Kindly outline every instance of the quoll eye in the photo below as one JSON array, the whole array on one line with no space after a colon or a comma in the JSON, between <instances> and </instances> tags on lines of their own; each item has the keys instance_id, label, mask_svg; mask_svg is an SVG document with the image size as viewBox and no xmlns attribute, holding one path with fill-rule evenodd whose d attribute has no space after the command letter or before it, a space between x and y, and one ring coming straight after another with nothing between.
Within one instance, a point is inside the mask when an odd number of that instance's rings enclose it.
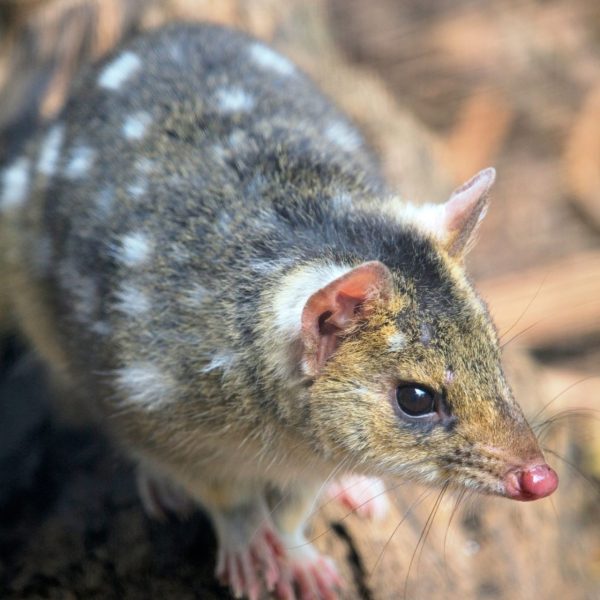
<instances>
[{"instance_id":1,"label":"quoll eye","mask_svg":"<svg viewBox=\"0 0 600 600\"><path fill-rule=\"evenodd\" d=\"M406 415L414 417L422 416L436 412L436 401L435 394L430 390L424 387L416 385L408 385L404 384L397 387L396 392L396 400L399 407Z\"/></svg>"}]
</instances>

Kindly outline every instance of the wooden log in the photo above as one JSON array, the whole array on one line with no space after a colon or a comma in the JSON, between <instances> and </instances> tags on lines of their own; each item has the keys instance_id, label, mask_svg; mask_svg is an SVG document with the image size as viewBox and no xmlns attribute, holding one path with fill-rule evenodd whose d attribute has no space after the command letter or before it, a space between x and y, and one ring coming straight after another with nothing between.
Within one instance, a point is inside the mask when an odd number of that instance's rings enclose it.
<instances>
[{"instance_id":1,"label":"wooden log","mask_svg":"<svg viewBox=\"0 0 600 600\"><path fill-rule=\"evenodd\" d=\"M538 347L561 343L595 333L600 332L600 251L593 250L574 254L558 261L478 282L478 288L489 306L504 342L517 335L512 343Z\"/></svg>"},{"instance_id":2,"label":"wooden log","mask_svg":"<svg viewBox=\"0 0 600 600\"><path fill-rule=\"evenodd\" d=\"M541 379L545 397L549 399L547 405L537 417L537 421L544 428L559 427L565 424L577 428L581 461L586 473L600 481L600 372L586 372L581 370L553 367L545 368Z\"/></svg>"},{"instance_id":3,"label":"wooden log","mask_svg":"<svg viewBox=\"0 0 600 600\"><path fill-rule=\"evenodd\" d=\"M467 181L477 171L495 163L498 155L507 138L514 115L512 108L501 90L491 90L487 88L482 88L473 92L464 102L459 111L457 121L446 138L443 148L443 164L447 165L457 182Z\"/></svg>"},{"instance_id":4,"label":"wooden log","mask_svg":"<svg viewBox=\"0 0 600 600\"><path fill-rule=\"evenodd\" d=\"M587 95L568 137L564 158L566 180L572 194L574 203L600 232L600 86L596 86Z\"/></svg>"}]
</instances>

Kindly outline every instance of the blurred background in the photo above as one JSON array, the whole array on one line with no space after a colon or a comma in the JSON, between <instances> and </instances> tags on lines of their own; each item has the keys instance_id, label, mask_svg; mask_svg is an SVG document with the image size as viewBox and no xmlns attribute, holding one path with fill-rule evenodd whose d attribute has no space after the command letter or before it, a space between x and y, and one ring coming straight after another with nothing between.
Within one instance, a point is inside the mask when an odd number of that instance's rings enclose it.
<instances>
[{"instance_id":1,"label":"blurred background","mask_svg":"<svg viewBox=\"0 0 600 600\"><path fill-rule=\"evenodd\" d=\"M443 201L453 188L489 164L498 168L493 204L468 265L495 318L505 346L505 359L517 396L543 440L549 462L559 470L562 486L553 498L524 506L493 499L473 499L459 505L451 494L436 504L436 493L404 515L422 491L402 488L389 521L367 525L329 505L318 511L313 527L320 546L337 557L348 583L346 598L474 598L507 599L600 598L600 4L595 0L291 0L0 0L0 163L9 158L36 127L58 115L78 70L110 52L125 37L172 20L210 20L239 27L273 44L307 71L358 123L380 155L384 172L405 198L417 201ZM97 433L56 418L48 411L49 393L42 368L10 330L0 344L0 596L6 598L222 598L228 595L212 581L214 540L201 514L188 523L152 524L140 512L129 468Z\"/></svg>"}]
</instances>

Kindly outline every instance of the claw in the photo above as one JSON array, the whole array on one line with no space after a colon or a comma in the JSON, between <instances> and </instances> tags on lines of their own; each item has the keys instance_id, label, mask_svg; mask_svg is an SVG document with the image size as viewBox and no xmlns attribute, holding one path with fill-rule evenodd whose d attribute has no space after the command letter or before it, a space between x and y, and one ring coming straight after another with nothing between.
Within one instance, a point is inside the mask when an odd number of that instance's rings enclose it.
<instances>
[{"instance_id":1,"label":"claw","mask_svg":"<svg viewBox=\"0 0 600 600\"><path fill-rule=\"evenodd\" d=\"M280 569L279 564L282 560L283 547L276 535L269 527L259 529L246 546L241 546L238 541L231 541L229 548L226 543L220 548L215 573L217 578L224 584L228 584L236 598L246 597L250 600L259 600L264 590L272 591L277 588L280 577ZM294 600L293 595L289 600Z\"/></svg>"},{"instance_id":2,"label":"claw","mask_svg":"<svg viewBox=\"0 0 600 600\"><path fill-rule=\"evenodd\" d=\"M331 560L318 554L313 547L297 536L293 537L293 542L285 538L281 539L271 523L261 525L248 541L239 536L239 530L232 527L229 533L227 528L221 529L220 544L216 568L216 576L224 584L228 584L235 598L248 598L248 600L258 600L267 592L272 592L280 600L336 600L341 581Z\"/></svg>"},{"instance_id":3,"label":"claw","mask_svg":"<svg viewBox=\"0 0 600 600\"><path fill-rule=\"evenodd\" d=\"M293 587L295 583L300 600L337 600L339 591L342 582L332 561L328 558L320 555L310 546L304 545L301 549L293 553L288 560L289 567L285 573L288 585L287 587L282 586L277 589L285 589L286 593L291 589L291 595L278 594L280 599L291 600L296 600L297 596L293 593Z\"/></svg>"}]
</instances>

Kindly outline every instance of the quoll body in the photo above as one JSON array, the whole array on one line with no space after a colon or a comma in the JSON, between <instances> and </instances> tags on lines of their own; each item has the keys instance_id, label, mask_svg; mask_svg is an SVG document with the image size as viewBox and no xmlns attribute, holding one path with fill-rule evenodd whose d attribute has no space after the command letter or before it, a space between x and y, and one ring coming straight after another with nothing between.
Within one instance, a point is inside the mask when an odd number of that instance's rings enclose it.
<instances>
[{"instance_id":1,"label":"quoll body","mask_svg":"<svg viewBox=\"0 0 600 600\"><path fill-rule=\"evenodd\" d=\"M331 562L303 539L304 523L325 483L336 480L336 495L365 514L381 512L383 485L375 477L403 478L525 500L547 496L558 484L503 376L497 337L485 306L466 277L463 261L485 211L495 171L483 170L442 205L411 206L388 189L360 133L289 59L242 33L215 26L171 25L135 39L79 80L61 117L41 132L2 169L0 215L4 292L20 326L72 395L94 409L99 421L139 466L139 490L149 513L182 512L200 504L212 518L220 545L216 573L237 595L255 599L269 591L282 598L335 598L339 579ZM370 504L357 500L360 491L375 498Z\"/></svg>"}]
</instances>

